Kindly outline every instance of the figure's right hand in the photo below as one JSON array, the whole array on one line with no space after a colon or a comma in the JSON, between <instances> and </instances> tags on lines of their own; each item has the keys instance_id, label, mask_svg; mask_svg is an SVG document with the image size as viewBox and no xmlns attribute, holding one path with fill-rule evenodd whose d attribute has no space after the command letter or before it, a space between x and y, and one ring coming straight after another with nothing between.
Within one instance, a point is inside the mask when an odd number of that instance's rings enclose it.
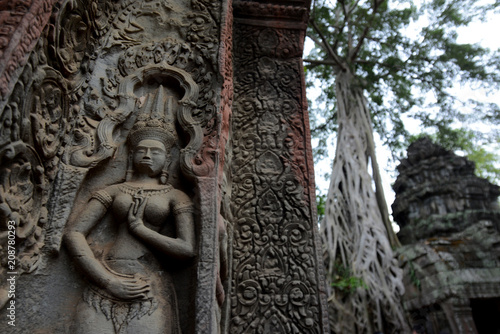
<instances>
[{"instance_id":1,"label":"figure's right hand","mask_svg":"<svg viewBox=\"0 0 500 334\"><path fill-rule=\"evenodd\" d=\"M150 285L142 280L132 276L129 278L120 278L116 277L112 278L106 288L113 296L119 299L126 300L132 300L136 299L143 300L147 299L150 289Z\"/></svg>"},{"instance_id":2,"label":"figure's right hand","mask_svg":"<svg viewBox=\"0 0 500 334\"><path fill-rule=\"evenodd\" d=\"M142 198L136 197L138 198L135 198L133 203L131 203L128 213L128 225L130 230L133 231L138 227L144 225L143 216L144 218L144 213L147 202L147 198Z\"/></svg>"}]
</instances>

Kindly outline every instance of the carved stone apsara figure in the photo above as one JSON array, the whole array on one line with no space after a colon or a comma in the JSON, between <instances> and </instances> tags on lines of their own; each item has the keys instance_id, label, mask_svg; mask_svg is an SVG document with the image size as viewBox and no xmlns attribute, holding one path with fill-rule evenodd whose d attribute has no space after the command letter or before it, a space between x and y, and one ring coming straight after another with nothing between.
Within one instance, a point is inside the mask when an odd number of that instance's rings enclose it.
<instances>
[{"instance_id":1,"label":"carved stone apsara figure","mask_svg":"<svg viewBox=\"0 0 500 334\"><path fill-rule=\"evenodd\" d=\"M65 234L65 242L70 254L89 282L82 300L77 307L73 333L180 333L176 296L169 269L160 263L160 259L187 260L195 256L195 227L193 219L193 203L185 193L167 184L167 168L170 163L169 152L176 139L173 122L156 109L148 114L141 114L129 134L128 141L131 151L132 170L128 172L125 182L109 186L94 193L86 206L69 225ZM98 256L87 239L88 234L101 223L106 215L110 215L116 232L112 242ZM165 106L161 85L152 108ZM175 236L162 235L166 224L174 224ZM171 109L172 103L166 103Z\"/></svg>"}]
</instances>

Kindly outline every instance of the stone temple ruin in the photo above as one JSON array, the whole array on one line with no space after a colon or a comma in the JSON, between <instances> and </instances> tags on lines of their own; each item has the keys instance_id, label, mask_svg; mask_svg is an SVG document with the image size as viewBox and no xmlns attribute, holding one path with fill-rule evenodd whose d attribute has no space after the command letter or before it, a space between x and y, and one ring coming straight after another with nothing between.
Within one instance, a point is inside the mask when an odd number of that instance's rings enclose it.
<instances>
[{"instance_id":1,"label":"stone temple ruin","mask_svg":"<svg viewBox=\"0 0 500 334\"><path fill-rule=\"evenodd\" d=\"M10 318L0 320L0 333L329 333L325 289L317 231L313 172L302 57L310 0L220 0L4 0L0 2L0 218L0 305Z\"/></svg>"},{"instance_id":2,"label":"stone temple ruin","mask_svg":"<svg viewBox=\"0 0 500 334\"><path fill-rule=\"evenodd\" d=\"M498 205L499 187L474 175L474 164L466 158L458 156L425 138L417 141L408 148L408 158L403 160L398 167L399 175L393 187L397 196L392 207L394 219L401 227L398 237L403 245L397 252L405 274L405 285L404 306L411 316L414 327L418 333L500 333L500 325L498 318L500 311L500 211Z\"/></svg>"}]
</instances>

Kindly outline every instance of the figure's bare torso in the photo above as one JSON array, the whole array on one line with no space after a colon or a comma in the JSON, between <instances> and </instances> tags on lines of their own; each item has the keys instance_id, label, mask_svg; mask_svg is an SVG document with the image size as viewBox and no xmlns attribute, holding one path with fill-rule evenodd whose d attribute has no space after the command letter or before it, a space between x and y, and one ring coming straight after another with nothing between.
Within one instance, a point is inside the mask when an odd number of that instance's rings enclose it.
<instances>
[{"instance_id":1,"label":"figure's bare torso","mask_svg":"<svg viewBox=\"0 0 500 334\"><path fill-rule=\"evenodd\" d=\"M175 194L177 191L170 186L161 186L146 188L140 187L130 183L125 183L111 187L107 189L114 200L110 208L115 223L118 227L116 239L106 255L106 260L136 260L152 252L142 241L130 233L127 222L129 211L134 202L134 195L142 188L142 196L148 200L144 212L144 223L146 227L159 233L166 224L175 224L171 215L171 206L175 199Z\"/></svg>"}]
</instances>

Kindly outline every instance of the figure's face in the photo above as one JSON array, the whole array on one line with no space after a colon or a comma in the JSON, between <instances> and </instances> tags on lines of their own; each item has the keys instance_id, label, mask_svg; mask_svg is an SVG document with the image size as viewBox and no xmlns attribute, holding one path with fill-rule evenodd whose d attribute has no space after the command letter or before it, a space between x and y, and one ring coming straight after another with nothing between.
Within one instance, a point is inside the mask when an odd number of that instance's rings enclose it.
<instances>
[{"instance_id":1,"label":"figure's face","mask_svg":"<svg viewBox=\"0 0 500 334\"><path fill-rule=\"evenodd\" d=\"M155 140L148 139L140 141L134 150L133 155L133 160L135 169L137 172L146 174L152 177L160 174L167 160L167 153L164 144L160 142Z\"/></svg>"}]
</instances>

